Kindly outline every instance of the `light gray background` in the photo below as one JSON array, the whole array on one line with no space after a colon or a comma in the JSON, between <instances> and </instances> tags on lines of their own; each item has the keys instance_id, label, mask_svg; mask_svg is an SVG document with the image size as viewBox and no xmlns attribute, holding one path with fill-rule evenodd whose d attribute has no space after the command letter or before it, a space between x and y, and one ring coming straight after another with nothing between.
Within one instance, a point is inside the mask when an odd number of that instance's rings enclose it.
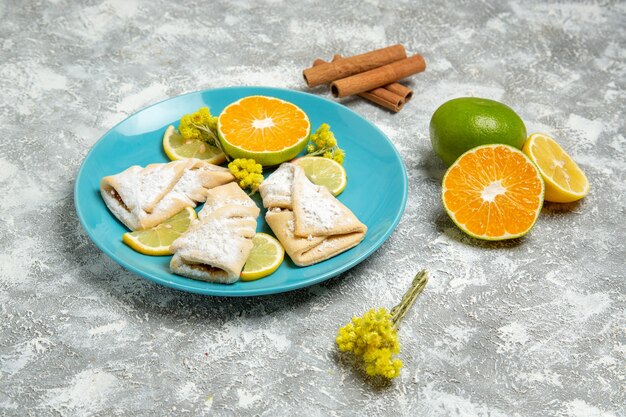
<instances>
[{"instance_id":1,"label":"light gray background","mask_svg":"<svg viewBox=\"0 0 626 417\"><path fill-rule=\"evenodd\" d=\"M163 0L0 1L0 415L178 415L427 416L450 415L513 416L625 416L625 332L626 148L624 113L626 94L626 5L623 1L579 2L475 2L465 1L389 2L175 2ZM357 99L344 103L383 129L401 152L409 174L409 201L404 217L392 237L367 261L332 281L288 294L247 299L226 299L191 295L160 287L125 271L95 248L81 229L74 211L72 185L83 156L102 134L133 112L159 100L198 89L236 85L264 85L305 90L300 72L316 58L358 53L398 42L426 57L428 69L410 80L416 96L397 116ZM434 109L449 98L471 94L503 101L519 112L530 130L551 133L579 163L591 179L591 194L577 205L546 204L536 226L526 238L511 243L482 243L464 236L443 213L439 197L443 166L431 151L427 126ZM370 307L395 305L416 271L426 266L432 273L431 282L401 327L403 372L389 387L368 383L335 353L334 336L338 327ZM329 97L322 87L314 92Z\"/></svg>"}]
</instances>

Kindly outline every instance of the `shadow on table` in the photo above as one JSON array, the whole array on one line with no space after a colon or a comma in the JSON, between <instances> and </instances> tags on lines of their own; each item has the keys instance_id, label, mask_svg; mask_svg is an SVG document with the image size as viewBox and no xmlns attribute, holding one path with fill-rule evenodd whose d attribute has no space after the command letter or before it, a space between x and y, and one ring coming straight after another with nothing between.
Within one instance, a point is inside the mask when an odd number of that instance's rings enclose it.
<instances>
[{"instance_id":1,"label":"shadow on table","mask_svg":"<svg viewBox=\"0 0 626 417\"><path fill-rule=\"evenodd\" d=\"M429 143L425 150L421 149L414 169L421 171L425 177L427 177L431 179L440 186L444 175L446 171L446 168L438 157L434 152Z\"/></svg>"},{"instance_id":2,"label":"shadow on table","mask_svg":"<svg viewBox=\"0 0 626 417\"><path fill-rule=\"evenodd\" d=\"M305 86L297 88L295 90L315 95L321 96L322 98L326 98L337 103L345 106L349 108L354 104L363 101L369 103L379 109L391 115L394 115L398 113L384 107L378 105L356 95L340 98L334 98L331 94L331 96L326 97L326 95L329 91L328 85L323 85L312 88L309 88ZM318 126L312 126L313 132Z\"/></svg>"},{"instance_id":3,"label":"shadow on table","mask_svg":"<svg viewBox=\"0 0 626 417\"><path fill-rule=\"evenodd\" d=\"M393 387L392 381L386 378L379 376L374 377L367 375L360 360L350 353L346 352L340 352L335 350L332 355L332 358L336 365L343 370L349 373L351 379L360 381L364 385L370 388L374 392L381 393Z\"/></svg>"},{"instance_id":4,"label":"shadow on table","mask_svg":"<svg viewBox=\"0 0 626 417\"><path fill-rule=\"evenodd\" d=\"M352 104L360 102L366 102L392 116L398 113L356 95L354 95L341 98L335 98L331 95L328 97L324 97L350 108ZM303 81L302 85L293 89L295 90L315 95L325 96L325 95L330 93L330 89L328 84L320 85L309 89ZM415 90L416 81L410 80L403 80L402 84L409 88ZM316 129L316 126L312 126L312 129Z\"/></svg>"},{"instance_id":5,"label":"shadow on table","mask_svg":"<svg viewBox=\"0 0 626 417\"><path fill-rule=\"evenodd\" d=\"M582 204L583 200L579 200L571 203L557 203L545 201L542 210L541 215L554 216L558 216L564 214L574 213Z\"/></svg>"}]
</instances>

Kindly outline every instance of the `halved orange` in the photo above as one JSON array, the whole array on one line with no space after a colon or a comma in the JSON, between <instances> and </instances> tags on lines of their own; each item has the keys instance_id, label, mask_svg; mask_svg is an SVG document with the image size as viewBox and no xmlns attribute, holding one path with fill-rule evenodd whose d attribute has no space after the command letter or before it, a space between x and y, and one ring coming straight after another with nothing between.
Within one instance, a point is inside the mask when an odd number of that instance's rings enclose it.
<instances>
[{"instance_id":1,"label":"halved orange","mask_svg":"<svg viewBox=\"0 0 626 417\"><path fill-rule=\"evenodd\" d=\"M218 134L225 152L233 158L250 158L265 166L277 165L293 158L302 151L307 144L311 128L309 119L305 112L297 106L289 102L274 97L258 96L249 96L227 106L220 115L218 121Z\"/></svg>"},{"instance_id":2,"label":"halved orange","mask_svg":"<svg viewBox=\"0 0 626 417\"><path fill-rule=\"evenodd\" d=\"M523 236L533 227L543 205L544 183L538 169L529 158L517 149L507 145L494 144L476 147L463 154L450 166L443 179L442 199L445 210L458 227L471 236L486 240L504 240Z\"/></svg>"}]
</instances>

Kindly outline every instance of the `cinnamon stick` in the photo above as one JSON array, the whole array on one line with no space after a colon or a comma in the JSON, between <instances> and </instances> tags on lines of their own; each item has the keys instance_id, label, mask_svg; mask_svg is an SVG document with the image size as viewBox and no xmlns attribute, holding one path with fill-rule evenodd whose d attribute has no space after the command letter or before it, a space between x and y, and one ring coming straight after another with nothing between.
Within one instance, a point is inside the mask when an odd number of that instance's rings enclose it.
<instances>
[{"instance_id":1,"label":"cinnamon stick","mask_svg":"<svg viewBox=\"0 0 626 417\"><path fill-rule=\"evenodd\" d=\"M312 67L304 70L303 75L308 87L313 87L351 76L355 74L359 74L406 58L406 51L402 45L398 44L362 54Z\"/></svg>"},{"instance_id":2,"label":"cinnamon stick","mask_svg":"<svg viewBox=\"0 0 626 417\"><path fill-rule=\"evenodd\" d=\"M331 83L331 92L336 97L343 97L361 93L393 83L408 76L424 71L425 67L425 63L424 58L418 54L408 58L398 61L364 72L341 79L336 80ZM344 59L336 61L340 64Z\"/></svg>"},{"instance_id":3,"label":"cinnamon stick","mask_svg":"<svg viewBox=\"0 0 626 417\"><path fill-rule=\"evenodd\" d=\"M411 99L413 95L413 90L410 88L403 85L399 83L395 82L384 86L385 89L391 91L391 92L403 97L405 101L405 102L409 102Z\"/></svg>"},{"instance_id":4,"label":"cinnamon stick","mask_svg":"<svg viewBox=\"0 0 626 417\"><path fill-rule=\"evenodd\" d=\"M376 89L358 94L358 95L383 107L394 112L399 112L407 101L401 96L384 88L376 88ZM325 64L326 62L321 59L316 59L313 63L313 67ZM335 55L332 60L335 61L342 58L341 56Z\"/></svg>"},{"instance_id":5,"label":"cinnamon stick","mask_svg":"<svg viewBox=\"0 0 626 417\"><path fill-rule=\"evenodd\" d=\"M376 88L376 89L358 94L359 96L375 103L394 112L399 112L403 108L406 101L400 96L386 89L382 88Z\"/></svg>"},{"instance_id":6,"label":"cinnamon stick","mask_svg":"<svg viewBox=\"0 0 626 417\"><path fill-rule=\"evenodd\" d=\"M412 89L401 84L396 82L381 87L385 89L402 97L405 103L409 102L413 95ZM332 62L334 62L338 60L343 58L341 55L337 54L333 56ZM334 81L336 80L331 80Z\"/></svg>"}]
</instances>

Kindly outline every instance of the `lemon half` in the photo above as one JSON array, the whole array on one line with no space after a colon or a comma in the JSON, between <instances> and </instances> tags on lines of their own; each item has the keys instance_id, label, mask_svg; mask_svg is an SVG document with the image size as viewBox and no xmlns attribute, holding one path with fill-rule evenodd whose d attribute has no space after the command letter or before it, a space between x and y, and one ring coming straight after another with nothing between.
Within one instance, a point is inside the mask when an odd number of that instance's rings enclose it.
<instances>
[{"instance_id":1,"label":"lemon half","mask_svg":"<svg viewBox=\"0 0 626 417\"><path fill-rule=\"evenodd\" d=\"M565 203L576 201L584 197L589 193L590 187L589 182L583 171L579 167L558 143L553 139L545 134L535 133L530 136L524 145L523 152L537 165L545 183L545 201Z\"/></svg>"}]
</instances>

